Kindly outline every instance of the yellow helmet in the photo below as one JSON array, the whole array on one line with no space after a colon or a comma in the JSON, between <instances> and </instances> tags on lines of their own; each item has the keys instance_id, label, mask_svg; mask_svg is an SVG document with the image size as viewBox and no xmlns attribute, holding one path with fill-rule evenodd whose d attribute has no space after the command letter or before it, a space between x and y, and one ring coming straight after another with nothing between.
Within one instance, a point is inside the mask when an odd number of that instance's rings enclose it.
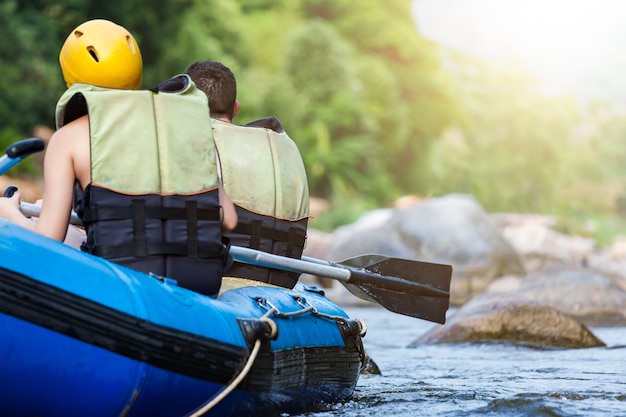
<instances>
[{"instance_id":1,"label":"yellow helmet","mask_svg":"<svg viewBox=\"0 0 626 417\"><path fill-rule=\"evenodd\" d=\"M61 50L59 57L61 68L67 87L75 83L83 83L107 88L126 89L137 89L141 86L142 74L142 60L140 50L133 36L124 28L108 20L97 19L85 22L72 31L66 40Z\"/></svg>"}]
</instances>

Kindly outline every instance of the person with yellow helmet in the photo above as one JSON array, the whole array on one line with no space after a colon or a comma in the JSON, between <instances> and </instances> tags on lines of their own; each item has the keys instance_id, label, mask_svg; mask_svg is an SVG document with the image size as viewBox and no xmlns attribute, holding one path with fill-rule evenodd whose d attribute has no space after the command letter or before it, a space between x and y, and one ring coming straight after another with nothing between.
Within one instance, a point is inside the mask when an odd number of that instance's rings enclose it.
<instances>
[{"instance_id":1,"label":"person with yellow helmet","mask_svg":"<svg viewBox=\"0 0 626 417\"><path fill-rule=\"evenodd\" d=\"M135 90L140 88L142 79L143 68L142 57L138 46L134 38L125 28L107 20L97 19L81 24L69 34L60 52L59 60L64 79L68 88L75 83L89 84L102 87Z\"/></svg>"},{"instance_id":2,"label":"person with yellow helmet","mask_svg":"<svg viewBox=\"0 0 626 417\"><path fill-rule=\"evenodd\" d=\"M69 34L60 52L59 62L68 89L57 102L56 117L57 130L48 143L44 163L44 195L39 222L31 222L19 212L19 192L10 198L0 198L0 216L59 241L65 237L72 208L77 212L86 228L86 240L80 249L138 270L176 279L180 285L207 295L217 295L222 275L232 262L223 233L236 227L237 216L233 205L220 183L206 95L198 90L187 75L179 75L149 90L139 90L142 78L142 62L140 50L133 36L125 28L107 20L97 19L81 24Z\"/></svg>"}]
</instances>

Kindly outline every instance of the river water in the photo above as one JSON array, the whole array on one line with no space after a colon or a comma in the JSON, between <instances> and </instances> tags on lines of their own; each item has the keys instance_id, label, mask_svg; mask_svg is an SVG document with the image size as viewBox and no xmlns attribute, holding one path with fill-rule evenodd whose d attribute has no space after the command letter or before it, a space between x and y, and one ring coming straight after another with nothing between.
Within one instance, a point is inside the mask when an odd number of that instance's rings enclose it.
<instances>
[{"instance_id":1,"label":"river water","mask_svg":"<svg viewBox=\"0 0 626 417\"><path fill-rule=\"evenodd\" d=\"M435 324L392 313L380 307L353 307L344 309L353 318L365 319L368 331L364 339L365 349L381 370L382 375L361 375L352 399L345 403L321 406L317 409L296 416L318 417L337 416L345 417L378 416L410 417L419 416L565 416L626 416L626 327L612 328L592 328L593 333L607 344L607 348L564 350L543 350L503 344L457 344L408 347L411 342Z\"/></svg>"}]
</instances>

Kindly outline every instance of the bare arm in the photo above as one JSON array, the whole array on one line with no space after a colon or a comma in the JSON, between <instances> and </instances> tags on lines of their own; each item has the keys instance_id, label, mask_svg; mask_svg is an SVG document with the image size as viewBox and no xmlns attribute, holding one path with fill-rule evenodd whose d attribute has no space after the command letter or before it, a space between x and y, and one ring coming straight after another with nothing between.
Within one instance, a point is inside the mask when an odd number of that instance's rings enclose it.
<instances>
[{"instance_id":1,"label":"bare arm","mask_svg":"<svg viewBox=\"0 0 626 417\"><path fill-rule=\"evenodd\" d=\"M83 187L89 180L90 173L89 168L90 161L89 148L89 125L88 118L84 116L58 130L52 137L47 146L44 161L44 188L43 201L40 216L38 222L32 222L22 215L19 209L19 192L10 199L0 199L0 215L20 225L36 231L51 238L61 241L66 237L71 209L74 184L77 178Z\"/></svg>"},{"instance_id":2,"label":"bare arm","mask_svg":"<svg viewBox=\"0 0 626 417\"><path fill-rule=\"evenodd\" d=\"M67 165L73 176L72 163L67 163L59 144L53 135L47 149L44 161L44 198L39 221L33 222L26 218L19 210L20 193L16 192L11 198L0 198L0 216L5 218L23 227L30 229L57 240L63 241L69 222L69 214L71 209L72 187L70 186L69 193L63 189L68 181L63 177L67 176Z\"/></svg>"},{"instance_id":3,"label":"bare arm","mask_svg":"<svg viewBox=\"0 0 626 417\"><path fill-rule=\"evenodd\" d=\"M220 184L219 191L219 199L221 207L222 217L222 229L227 230L232 230L236 227L238 219L235 209L234 205L229 197L221 185Z\"/></svg>"},{"instance_id":4,"label":"bare arm","mask_svg":"<svg viewBox=\"0 0 626 417\"><path fill-rule=\"evenodd\" d=\"M44 160L44 188L42 209L39 220L36 224L35 231L57 240L63 241L66 234L70 216L75 176L73 161L73 148L78 142L82 127L81 123L71 123L56 132L49 141Z\"/></svg>"}]
</instances>

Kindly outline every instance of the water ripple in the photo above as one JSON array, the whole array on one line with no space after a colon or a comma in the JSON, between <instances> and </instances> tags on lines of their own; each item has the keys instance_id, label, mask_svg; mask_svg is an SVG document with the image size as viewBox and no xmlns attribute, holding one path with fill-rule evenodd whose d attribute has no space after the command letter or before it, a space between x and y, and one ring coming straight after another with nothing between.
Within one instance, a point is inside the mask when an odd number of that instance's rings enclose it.
<instances>
[{"instance_id":1,"label":"water ripple","mask_svg":"<svg viewBox=\"0 0 626 417\"><path fill-rule=\"evenodd\" d=\"M409 343L430 328L432 324L373 308L348 309L350 316L363 318L368 325L368 333L364 341L366 350L382 371L382 375L362 375L351 400L340 404L322 405L297 417L413 417L418 416L447 417L486 416L509 417L589 417L626 416L626 364L622 350L626 343L626 328L603 328L596 331L608 342L609 348L544 350L501 344L471 344L433 345L408 348Z\"/></svg>"}]
</instances>

